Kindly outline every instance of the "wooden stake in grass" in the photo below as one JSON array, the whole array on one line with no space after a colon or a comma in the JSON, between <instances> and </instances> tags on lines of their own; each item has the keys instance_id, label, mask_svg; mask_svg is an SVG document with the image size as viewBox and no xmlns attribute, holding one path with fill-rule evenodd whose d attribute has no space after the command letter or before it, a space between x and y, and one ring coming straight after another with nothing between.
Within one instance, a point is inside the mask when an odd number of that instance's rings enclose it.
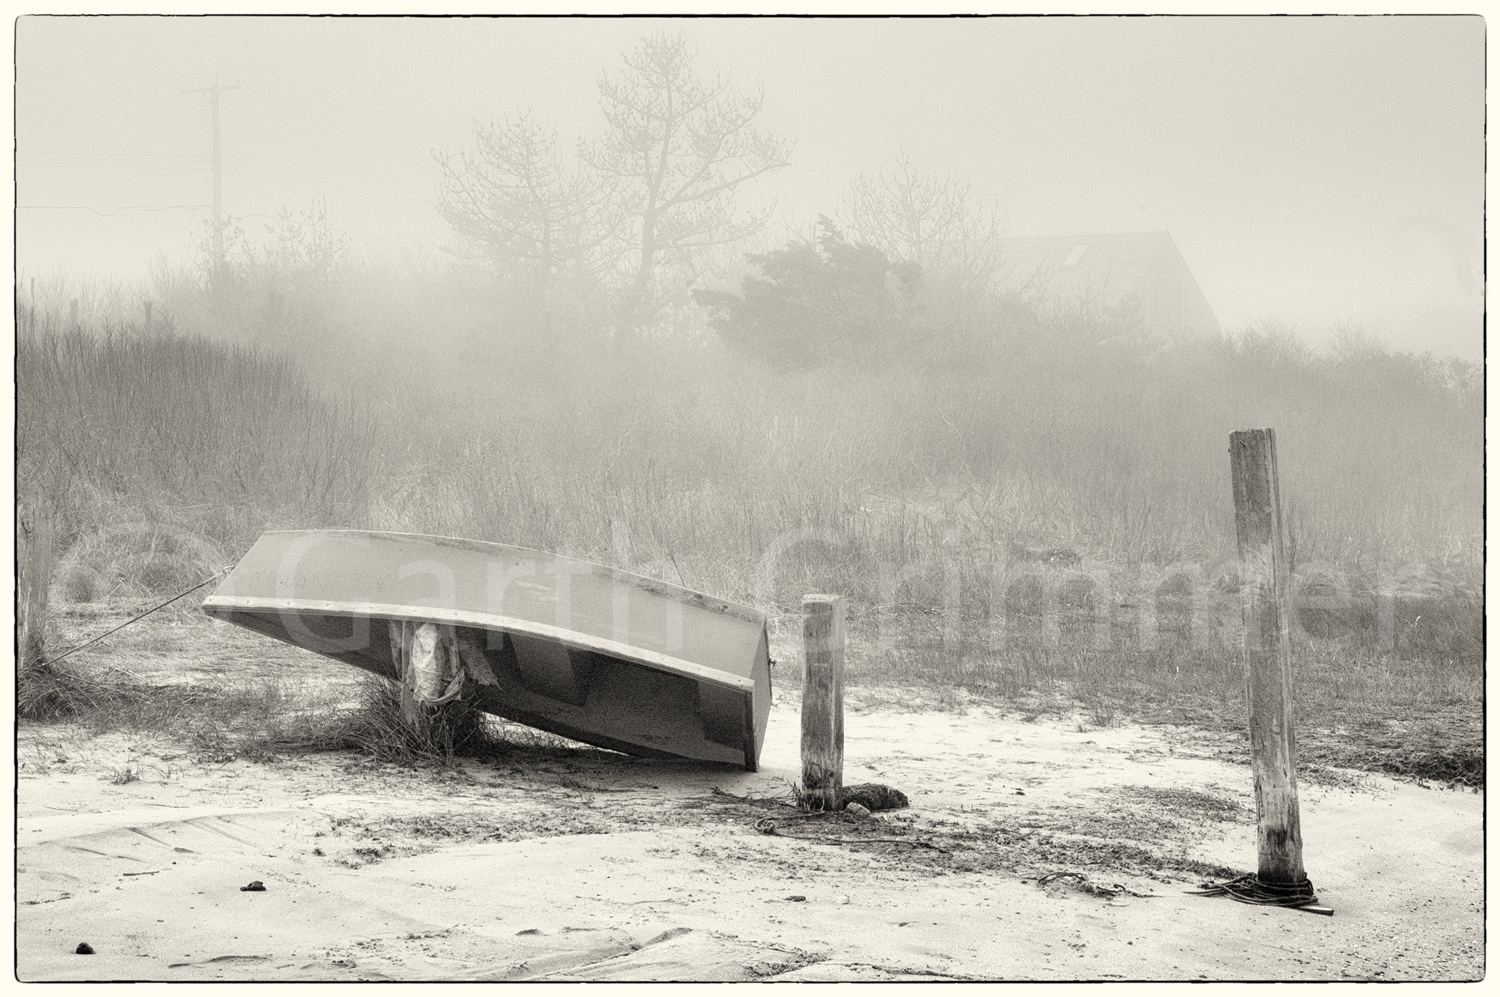
<instances>
[{"instance_id":1,"label":"wooden stake in grass","mask_svg":"<svg viewBox=\"0 0 1500 997\"><path fill-rule=\"evenodd\" d=\"M1258 818L1258 879L1265 883L1293 884L1305 881L1295 767L1290 650L1284 599L1289 586L1290 567L1281 515L1274 432L1270 429L1233 432L1229 441L1238 548L1243 572L1246 670L1252 766Z\"/></svg>"},{"instance_id":2,"label":"wooden stake in grass","mask_svg":"<svg viewBox=\"0 0 1500 997\"><path fill-rule=\"evenodd\" d=\"M47 660L46 633L49 614L48 592L55 561L52 519L41 502L35 499L17 504L17 612L18 680L35 670L42 668Z\"/></svg>"},{"instance_id":3,"label":"wooden stake in grass","mask_svg":"<svg viewBox=\"0 0 1500 997\"><path fill-rule=\"evenodd\" d=\"M831 595L805 595L803 599L805 660L802 707L801 747L803 803L813 810L832 810L837 808L842 789L844 652L845 640L845 599Z\"/></svg>"}]
</instances>

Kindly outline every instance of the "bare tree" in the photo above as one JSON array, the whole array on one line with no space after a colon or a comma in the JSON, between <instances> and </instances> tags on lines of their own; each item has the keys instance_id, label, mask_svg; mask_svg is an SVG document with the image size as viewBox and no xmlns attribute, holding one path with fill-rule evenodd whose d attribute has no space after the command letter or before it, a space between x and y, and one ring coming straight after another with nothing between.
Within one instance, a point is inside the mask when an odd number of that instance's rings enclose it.
<instances>
[{"instance_id":1,"label":"bare tree","mask_svg":"<svg viewBox=\"0 0 1500 997\"><path fill-rule=\"evenodd\" d=\"M348 235L333 228L329 222L326 198L321 200L314 199L309 208L295 217L287 207L282 209L275 224L266 226L267 231L276 241L264 251L264 261L269 268L291 276L299 282L325 287L331 283L349 245Z\"/></svg>"},{"instance_id":2,"label":"bare tree","mask_svg":"<svg viewBox=\"0 0 1500 997\"><path fill-rule=\"evenodd\" d=\"M850 184L836 216L853 241L874 245L892 259L918 263L928 279L951 280L959 291L976 291L988 285L1000 263L1000 242L1004 227L996 212L972 201L970 184L955 177L923 174L903 151L898 154L894 170L861 175Z\"/></svg>"},{"instance_id":3,"label":"bare tree","mask_svg":"<svg viewBox=\"0 0 1500 997\"><path fill-rule=\"evenodd\" d=\"M487 126L476 123L476 145L455 155L446 150L436 155L442 171L438 203L439 214L484 258L545 309L553 283L561 276L584 277L601 269L601 248L609 231L608 204L599 181L581 169L567 169L558 150L555 132L547 132L525 112Z\"/></svg>"},{"instance_id":4,"label":"bare tree","mask_svg":"<svg viewBox=\"0 0 1500 997\"><path fill-rule=\"evenodd\" d=\"M672 291L687 287L698 275L702 249L731 242L763 229L775 206L736 218L734 196L741 184L787 165L788 147L778 138L758 130L754 123L763 105L763 92L745 96L718 76L705 83L691 70L695 53L683 36L661 32L643 37L635 49L624 55L625 68L617 77L603 76L598 83L607 131L599 142L580 146L581 158L610 183L611 198L629 227L622 230L622 275L626 284L620 305L619 328L631 331L656 313Z\"/></svg>"}]
</instances>

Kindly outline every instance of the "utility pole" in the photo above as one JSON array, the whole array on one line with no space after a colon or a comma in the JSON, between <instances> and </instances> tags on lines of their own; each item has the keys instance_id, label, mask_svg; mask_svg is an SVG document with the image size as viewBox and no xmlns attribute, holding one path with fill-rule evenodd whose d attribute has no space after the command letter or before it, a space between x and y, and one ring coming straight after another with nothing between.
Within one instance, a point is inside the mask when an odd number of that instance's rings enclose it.
<instances>
[{"instance_id":1,"label":"utility pole","mask_svg":"<svg viewBox=\"0 0 1500 997\"><path fill-rule=\"evenodd\" d=\"M212 114L212 158L213 186L212 209L213 213L212 234L213 256L213 274L217 277L223 265L222 172L219 103L219 94L224 91L239 89L241 84L220 85L217 73L213 85L205 88L191 89L184 88L183 93L202 93L208 95Z\"/></svg>"}]
</instances>

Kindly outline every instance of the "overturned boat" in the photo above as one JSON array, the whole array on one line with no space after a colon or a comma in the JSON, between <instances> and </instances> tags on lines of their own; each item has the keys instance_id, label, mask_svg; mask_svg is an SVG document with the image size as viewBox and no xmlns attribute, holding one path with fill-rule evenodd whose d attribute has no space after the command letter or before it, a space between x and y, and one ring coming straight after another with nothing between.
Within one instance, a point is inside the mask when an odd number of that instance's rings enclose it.
<instances>
[{"instance_id":1,"label":"overturned boat","mask_svg":"<svg viewBox=\"0 0 1500 997\"><path fill-rule=\"evenodd\" d=\"M568 557L496 543L422 535L346 530L265 532L202 607L210 615L399 682L413 658L448 663L449 673L429 677L438 688L427 698L431 703L456 694L461 683L486 712L570 738L636 755L730 763L756 770L768 718L771 694L765 614L655 579Z\"/></svg>"}]
</instances>

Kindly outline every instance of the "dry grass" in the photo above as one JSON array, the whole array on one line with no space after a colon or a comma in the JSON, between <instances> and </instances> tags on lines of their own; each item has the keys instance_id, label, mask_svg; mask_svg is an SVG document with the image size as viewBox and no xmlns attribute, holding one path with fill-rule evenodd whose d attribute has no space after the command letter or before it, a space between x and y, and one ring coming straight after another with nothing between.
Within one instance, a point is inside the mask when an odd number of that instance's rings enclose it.
<instances>
[{"instance_id":1,"label":"dry grass","mask_svg":"<svg viewBox=\"0 0 1500 997\"><path fill-rule=\"evenodd\" d=\"M357 705L322 716L317 724L308 726L298 739L278 742L283 749L322 750L355 750L386 762L436 761L451 765L455 758L494 753L500 741L492 734L492 717L460 700L441 709L441 714L416 727L402 717L398 685L372 675L364 680L360 700Z\"/></svg>"},{"instance_id":2,"label":"dry grass","mask_svg":"<svg viewBox=\"0 0 1500 997\"><path fill-rule=\"evenodd\" d=\"M385 762L452 764L455 758L494 754L504 741L495 731L495 719L474 708L449 708L439 721L418 729L402 720L397 686L373 675L364 680L357 703L347 703L340 691L321 696L300 684L294 692L275 680L206 684L150 683L110 670L63 663L42 665L25 674L18 683L17 713L21 718L39 723L77 723L94 735L118 732L151 734L180 738L199 755L221 763L238 757L265 760L288 754L328 751L355 751Z\"/></svg>"},{"instance_id":3,"label":"dry grass","mask_svg":"<svg viewBox=\"0 0 1500 997\"><path fill-rule=\"evenodd\" d=\"M17 343L17 477L19 490L43 497L59 557L66 560L66 577L59 579L71 598L93 601L124 592L147 594L180 590L226 563L272 522L288 521L309 525L342 523L365 504L372 426L361 414L313 393L289 358L189 337L144 334L120 327L96 336L82 329L57 334L44 329L37 336L23 336Z\"/></svg>"}]
</instances>

